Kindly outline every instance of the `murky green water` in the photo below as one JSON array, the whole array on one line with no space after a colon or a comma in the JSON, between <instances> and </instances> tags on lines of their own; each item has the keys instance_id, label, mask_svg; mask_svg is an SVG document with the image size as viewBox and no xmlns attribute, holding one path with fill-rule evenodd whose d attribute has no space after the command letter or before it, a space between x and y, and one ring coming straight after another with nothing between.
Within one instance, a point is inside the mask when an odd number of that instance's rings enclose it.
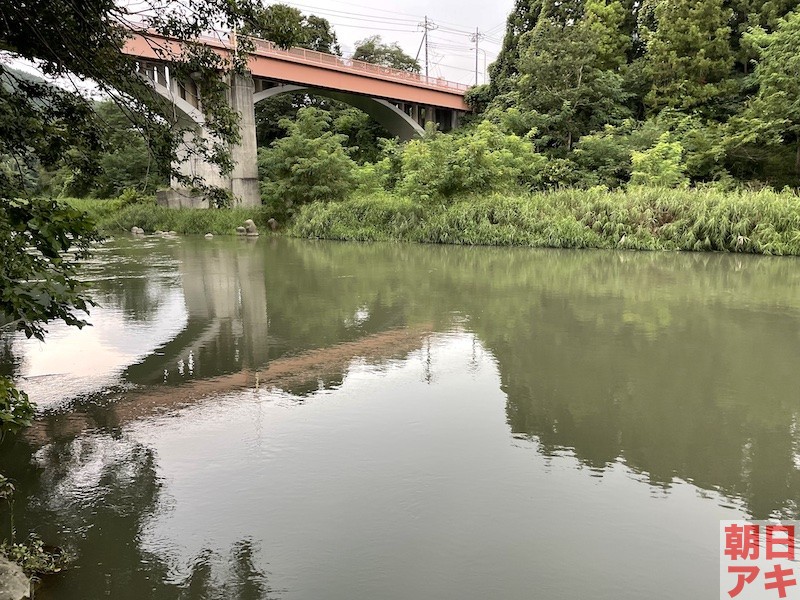
<instances>
[{"instance_id":1,"label":"murky green water","mask_svg":"<svg viewBox=\"0 0 800 600\"><path fill-rule=\"evenodd\" d=\"M17 526L75 549L76 568L45 583L37 599L283 598L291 600L457 599L712 598L718 594L718 522L721 518L798 516L800 496L800 261L736 256L344 244L216 238L212 240L118 240L103 247L85 273L101 306L92 313L93 327L80 331L53 326L46 345L17 338L7 345L5 361L40 406L41 415L25 439L2 453L2 470L18 479Z\"/></svg>"}]
</instances>

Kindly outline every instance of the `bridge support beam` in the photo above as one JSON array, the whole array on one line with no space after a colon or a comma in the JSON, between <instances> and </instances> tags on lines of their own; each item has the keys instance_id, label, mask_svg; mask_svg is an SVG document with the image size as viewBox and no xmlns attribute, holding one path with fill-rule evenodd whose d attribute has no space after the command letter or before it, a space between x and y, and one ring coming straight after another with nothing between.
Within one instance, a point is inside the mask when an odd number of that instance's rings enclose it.
<instances>
[{"instance_id":1,"label":"bridge support beam","mask_svg":"<svg viewBox=\"0 0 800 600\"><path fill-rule=\"evenodd\" d=\"M233 74L230 89L230 101L233 109L240 115L240 143L232 148L233 159L236 165L230 175L230 189L235 198L240 199L242 206L256 206L261 204L258 176L257 157L256 125L253 99L254 91L254 83L250 75Z\"/></svg>"},{"instance_id":2,"label":"bridge support beam","mask_svg":"<svg viewBox=\"0 0 800 600\"><path fill-rule=\"evenodd\" d=\"M261 204L257 167L257 150L254 106L252 101L254 86L252 78L248 75L230 74L229 79L228 101L231 108L239 114L240 142L230 147L231 158L235 164L233 170L225 175L220 174L218 167L197 156L191 156L189 151L193 137L197 136L212 142L210 134L197 114L189 115L193 132L185 134L184 142L179 150L179 162L174 165L185 176L202 178L207 185L218 187L231 193L236 206L256 206ZM179 183L172 181L173 194L163 194L164 202L172 206L185 206L208 207L208 202L203 198L192 199L188 191L180 189Z\"/></svg>"}]
</instances>

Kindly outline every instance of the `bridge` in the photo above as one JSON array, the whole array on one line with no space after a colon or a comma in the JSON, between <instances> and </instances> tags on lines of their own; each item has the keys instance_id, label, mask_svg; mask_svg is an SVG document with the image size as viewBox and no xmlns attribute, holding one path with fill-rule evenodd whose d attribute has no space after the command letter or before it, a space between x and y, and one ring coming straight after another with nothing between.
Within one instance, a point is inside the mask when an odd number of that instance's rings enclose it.
<instances>
[{"instance_id":1,"label":"bridge","mask_svg":"<svg viewBox=\"0 0 800 600\"><path fill-rule=\"evenodd\" d=\"M239 114L241 142L230 149L235 166L230 175L222 176L216 167L187 152L180 154L183 159L177 167L183 175L203 178L207 184L229 190L240 205L260 205L254 106L258 103L280 94L291 93L306 93L338 100L360 109L372 117L390 133L404 141L422 135L426 122L434 122L445 132L458 126L460 117L469 109L463 98L468 86L414 73L300 48L281 49L266 40L252 39L254 49L247 54L249 75L228 74L228 103ZM146 30L132 32L123 51L136 59L138 71L149 80L156 91L173 105L176 121L188 131L184 148L194 133L208 139L197 81L174 77L169 65L181 59L182 49L179 41ZM174 182L166 202L172 206L207 206L207 199L192 197ZM199 41L225 56L235 51L236 39L204 36Z\"/></svg>"}]
</instances>

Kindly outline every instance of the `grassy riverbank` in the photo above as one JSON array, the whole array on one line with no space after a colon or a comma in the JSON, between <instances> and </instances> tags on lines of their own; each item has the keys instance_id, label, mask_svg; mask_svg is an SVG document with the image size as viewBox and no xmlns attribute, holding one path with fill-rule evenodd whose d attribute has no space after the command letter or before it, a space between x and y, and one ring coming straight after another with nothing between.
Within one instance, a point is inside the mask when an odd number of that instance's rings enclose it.
<instances>
[{"instance_id":1,"label":"grassy riverbank","mask_svg":"<svg viewBox=\"0 0 800 600\"><path fill-rule=\"evenodd\" d=\"M765 254L800 255L800 198L797 194L766 191L725 193L711 190L667 190L648 188L636 188L626 191L564 190L526 195L491 195L464 199L444 205L388 195L377 197L356 197L341 202L315 203L302 207L288 232L294 236L341 240L394 240L434 243L572 248L620 248L646 250L736 251Z\"/></svg>"},{"instance_id":2,"label":"grassy riverbank","mask_svg":"<svg viewBox=\"0 0 800 600\"><path fill-rule=\"evenodd\" d=\"M71 205L90 214L100 231L106 234L130 231L133 226L142 228L148 233L159 231L174 231L180 234L200 234L235 235L236 226L242 226L245 220L253 219L260 231L268 231L267 221L269 217L267 207L223 209L219 210L171 209L159 206L151 199L101 199L64 199Z\"/></svg>"}]
</instances>

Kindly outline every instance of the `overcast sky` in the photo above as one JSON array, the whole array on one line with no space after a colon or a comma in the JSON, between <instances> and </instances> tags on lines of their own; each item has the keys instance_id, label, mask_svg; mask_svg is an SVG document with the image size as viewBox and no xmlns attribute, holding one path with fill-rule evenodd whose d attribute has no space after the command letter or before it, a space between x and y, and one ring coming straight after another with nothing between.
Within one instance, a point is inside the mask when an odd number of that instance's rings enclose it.
<instances>
[{"instance_id":1,"label":"overcast sky","mask_svg":"<svg viewBox=\"0 0 800 600\"><path fill-rule=\"evenodd\" d=\"M513 7L513 0L434 0L426 2L421 0L282 0L308 14L315 14L329 20L337 34L344 54L353 52L356 41L372 35L380 35L385 42L398 42L405 52L413 57L419 52L419 59L424 71L424 49L419 49L423 36L422 24L425 15L437 28L429 32L429 67L431 76L442 76L449 80L471 84L475 84L475 45L470 39L476 28L484 35L479 44L479 79L483 83L484 59L488 65L496 58L505 29L506 17Z\"/></svg>"}]
</instances>

